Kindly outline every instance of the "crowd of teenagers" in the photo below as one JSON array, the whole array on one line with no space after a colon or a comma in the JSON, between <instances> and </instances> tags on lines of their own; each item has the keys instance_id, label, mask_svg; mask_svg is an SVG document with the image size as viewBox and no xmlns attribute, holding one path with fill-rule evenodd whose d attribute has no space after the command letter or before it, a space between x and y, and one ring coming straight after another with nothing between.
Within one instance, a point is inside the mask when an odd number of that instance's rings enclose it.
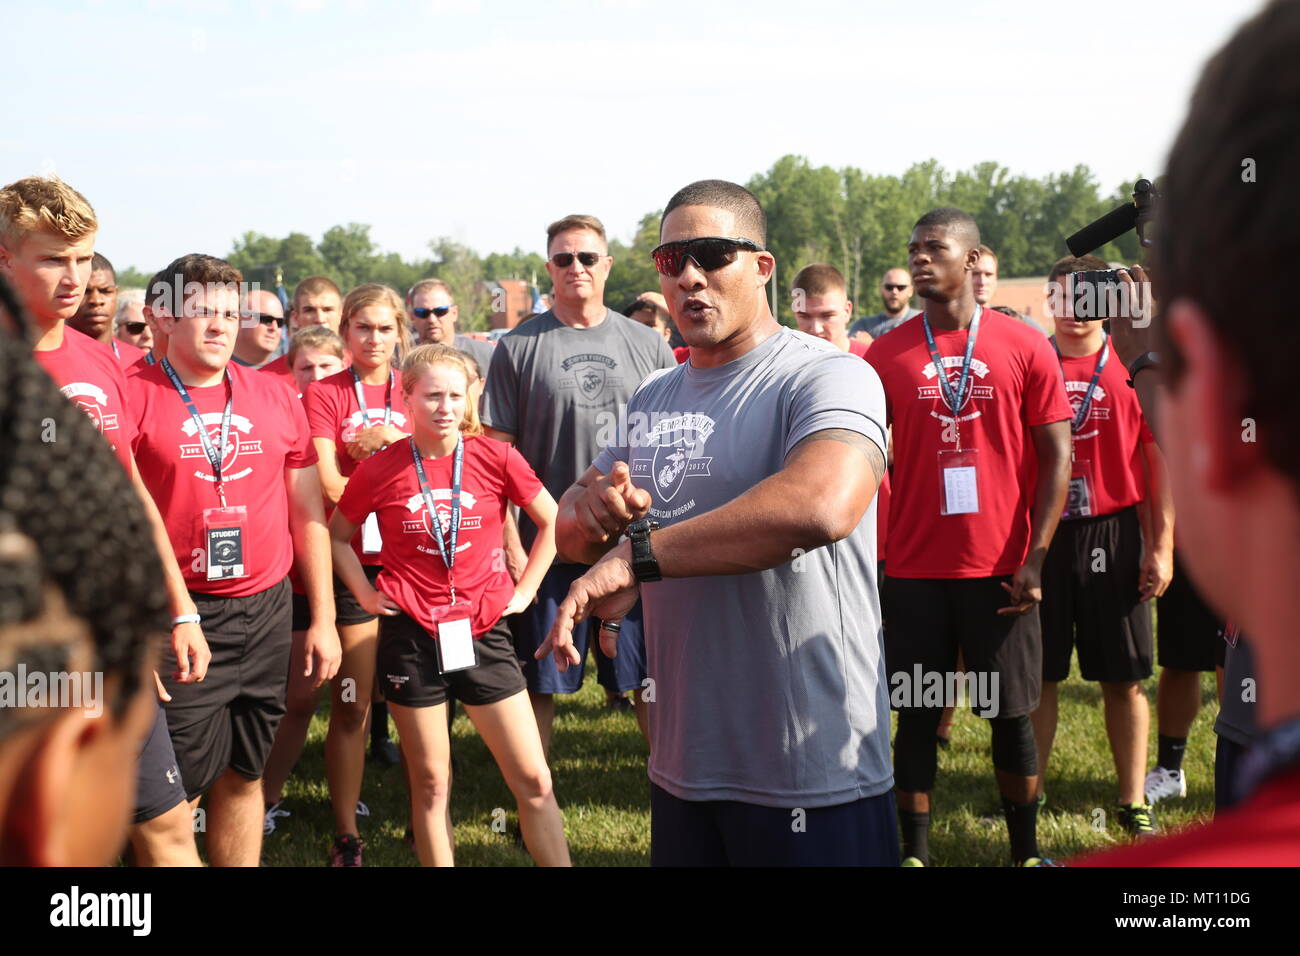
<instances>
[{"instance_id":1,"label":"crowd of teenagers","mask_svg":"<svg viewBox=\"0 0 1300 956\"><path fill-rule=\"evenodd\" d=\"M1059 688L1072 669L1100 687L1117 819L1132 844L1077 861L1104 865L1300 861L1300 653L1293 636L1300 523L1295 396L1284 359L1299 334L1283 312L1282 287L1295 250L1293 182L1280 175L1244 185L1232 153L1284 165L1298 160L1295 125L1253 122L1265 87L1279 110L1300 105L1300 78L1286 56L1300 38L1300 3L1279 0L1246 25L1208 67L1169 160L1159 232L1147 265L1120 270L1134 302L1105 324L1073 315L1069 275L1109 266L1093 256L1059 258L1048 277L1051 329L997 305L997 258L971 214L948 206L923 212L879 286L883 311L856 321L843 275L829 263L801 264L788 290L799 331L778 324L767 298L776 267L760 202L741 185L701 179L667 201L653 258L661 284L618 313L603 302L612 261L599 219L569 214L545 231L551 304L494 340L461 330L452 287L432 277L405 291L308 277L283 301L216 256L183 254L138 291L119 290L88 199L58 178L23 177L0 193L0 672L102 675L102 708L0 706L0 863L199 865L259 865L322 693L329 693L325 762L335 837L320 853L333 866L363 865L359 823L367 755L405 768L411 852L426 866L453 861L451 721L458 701L516 798L521 839L538 865L569 865L566 826L548 762L558 696L578 692L589 660L611 707L633 710L648 751L653 865L930 865L931 798L960 688L987 726L1012 865L1057 866L1038 841L1038 816L1065 755L1056 754ZM1187 796L1182 753L1201 702L1201 673L1219 672L1214 822L1185 834L1161 836L1154 804ZM1144 685L1158 663L1155 764L1146 766L1152 727Z\"/></svg>"}]
</instances>

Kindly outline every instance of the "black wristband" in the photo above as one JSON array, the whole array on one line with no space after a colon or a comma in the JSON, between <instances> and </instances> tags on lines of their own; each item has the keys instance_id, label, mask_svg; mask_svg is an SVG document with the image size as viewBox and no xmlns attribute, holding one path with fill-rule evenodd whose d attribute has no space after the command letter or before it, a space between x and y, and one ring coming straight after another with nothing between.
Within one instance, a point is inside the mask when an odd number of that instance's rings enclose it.
<instances>
[{"instance_id":1,"label":"black wristband","mask_svg":"<svg viewBox=\"0 0 1300 956\"><path fill-rule=\"evenodd\" d=\"M1159 356L1157 352L1149 351L1138 356L1128 367L1129 377L1127 383L1130 388L1135 388L1134 380L1139 372L1147 368L1152 368L1159 367Z\"/></svg>"},{"instance_id":2,"label":"black wristband","mask_svg":"<svg viewBox=\"0 0 1300 956\"><path fill-rule=\"evenodd\" d=\"M653 554L650 541L651 532L659 528L659 524L652 519L643 518L627 526L626 532L632 548L632 568L634 575L639 582L652 582L662 580L659 565Z\"/></svg>"}]
</instances>

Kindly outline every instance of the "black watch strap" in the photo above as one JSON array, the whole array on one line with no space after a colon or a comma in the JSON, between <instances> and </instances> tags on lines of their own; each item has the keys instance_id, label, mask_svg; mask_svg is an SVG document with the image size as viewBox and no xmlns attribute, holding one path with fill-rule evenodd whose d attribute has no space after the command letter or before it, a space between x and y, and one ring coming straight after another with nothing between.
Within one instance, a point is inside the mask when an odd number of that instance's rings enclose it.
<instances>
[{"instance_id":1,"label":"black watch strap","mask_svg":"<svg viewBox=\"0 0 1300 956\"><path fill-rule=\"evenodd\" d=\"M1138 373L1144 369L1151 367L1159 367L1160 362L1158 353L1154 351L1148 351L1140 355L1129 365L1128 369L1129 377L1127 383L1131 388L1135 388L1134 381Z\"/></svg>"},{"instance_id":2,"label":"black watch strap","mask_svg":"<svg viewBox=\"0 0 1300 956\"><path fill-rule=\"evenodd\" d=\"M632 548L632 568L634 575L639 582L652 582L662 580L659 565L653 554L650 540L652 532L660 527L654 519L643 518L627 526L626 532Z\"/></svg>"}]
</instances>

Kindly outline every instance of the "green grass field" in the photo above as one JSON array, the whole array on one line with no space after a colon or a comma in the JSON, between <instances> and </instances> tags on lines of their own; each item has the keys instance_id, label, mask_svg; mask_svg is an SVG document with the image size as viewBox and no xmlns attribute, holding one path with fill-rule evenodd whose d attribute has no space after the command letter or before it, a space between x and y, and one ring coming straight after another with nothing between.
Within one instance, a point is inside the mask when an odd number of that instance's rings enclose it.
<instances>
[{"instance_id":1,"label":"green grass field","mask_svg":"<svg viewBox=\"0 0 1300 956\"><path fill-rule=\"evenodd\" d=\"M579 694L559 700L552 756L553 777L575 866L645 866L649 855L649 795L645 768L646 750L632 714L607 710L592 667ZM1099 688L1078 679L1077 670L1060 689L1060 725L1046 783L1047 805L1038 822L1041 851L1058 860L1125 840L1114 814L1114 769L1105 735ZM992 776L987 723L966 711L957 712L950 748L940 753L931 842L932 865L1001 866L1008 862L1006 833ZM452 731L458 769L451 794L458 866L531 866L531 859L513 837L518 825L513 800L488 752L462 712ZM270 866L323 866L333 837L324 770L323 743L328 713L324 702L312 723L304 755L286 789L283 808L292 812L264 842L263 863ZM402 839L407 823L406 792L400 768L380 768L368 762L362 797L372 813L359 821L367 866L415 866L417 861ZM1188 798L1157 805L1157 820L1163 829L1205 819L1213 809L1214 678L1208 673L1202 683L1203 706L1190 735L1184 765L1189 781ZM1155 759L1155 678L1146 687L1153 711L1149 767ZM508 822L506 834L492 827L503 811Z\"/></svg>"}]
</instances>

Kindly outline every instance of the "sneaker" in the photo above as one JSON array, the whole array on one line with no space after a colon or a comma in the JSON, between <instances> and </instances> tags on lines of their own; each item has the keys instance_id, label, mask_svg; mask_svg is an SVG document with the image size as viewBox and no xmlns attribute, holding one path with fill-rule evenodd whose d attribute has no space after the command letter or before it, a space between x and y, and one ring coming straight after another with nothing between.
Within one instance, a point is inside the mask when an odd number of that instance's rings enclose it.
<instances>
[{"instance_id":1,"label":"sneaker","mask_svg":"<svg viewBox=\"0 0 1300 956\"><path fill-rule=\"evenodd\" d=\"M901 863L901 867L925 867L925 865L918 857L911 856L904 859Z\"/></svg>"},{"instance_id":2,"label":"sneaker","mask_svg":"<svg viewBox=\"0 0 1300 956\"><path fill-rule=\"evenodd\" d=\"M1145 778L1144 788L1145 798L1149 804L1153 805L1163 799L1175 797L1186 797L1187 791L1187 784L1185 775L1182 770L1170 770L1157 765Z\"/></svg>"},{"instance_id":3,"label":"sneaker","mask_svg":"<svg viewBox=\"0 0 1300 956\"><path fill-rule=\"evenodd\" d=\"M329 857L329 866L334 867L362 867L362 850L364 845L359 837L345 834L337 837L331 849Z\"/></svg>"},{"instance_id":4,"label":"sneaker","mask_svg":"<svg viewBox=\"0 0 1300 956\"><path fill-rule=\"evenodd\" d=\"M400 750L396 743L390 739L383 739L378 741L372 741L368 755L369 759L376 763L387 766L397 766L401 763Z\"/></svg>"},{"instance_id":5,"label":"sneaker","mask_svg":"<svg viewBox=\"0 0 1300 956\"><path fill-rule=\"evenodd\" d=\"M1152 807L1148 805L1136 804L1122 805L1118 808L1119 819L1123 827L1135 838L1142 839L1154 836L1157 830Z\"/></svg>"},{"instance_id":6,"label":"sneaker","mask_svg":"<svg viewBox=\"0 0 1300 956\"><path fill-rule=\"evenodd\" d=\"M1035 857L1031 857L1015 865L1021 867L1046 867L1059 868L1064 867L1064 864L1058 863L1049 858Z\"/></svg>"},{"instance_id":7,"label":"sneaker","mask_svg":"<svg viewBox=\"0 0 1300 956\"><path fill-rule=\"evenodd\" d=\"M280 809L282 803L278 801L276 803L266 805L265 809L264 824L264 836L272 834L276 828L276 818L291 816L290 812Z\"/></svg>"},{"instance_id":8,"label":"sneaker","mask_svg":"<svg viewBox=\"0 0 1300 956\"><path fill-rule=\"evenodd\" d=\"M634 711L634 704L624 693L607 697L607 707L612 710L620 712L629 712Z\"/></svg>"},{"instance_id":9,"label":"sneaker","mask_svg":"<svg viewBox=\"0 0 1300 956\"><path fill-rule=\"evenodd\" d=\"M356 812L356 816L368 817L371 815L371 811L365 803L359 800L357 805Z\"/></svg>"}]
</instances>

